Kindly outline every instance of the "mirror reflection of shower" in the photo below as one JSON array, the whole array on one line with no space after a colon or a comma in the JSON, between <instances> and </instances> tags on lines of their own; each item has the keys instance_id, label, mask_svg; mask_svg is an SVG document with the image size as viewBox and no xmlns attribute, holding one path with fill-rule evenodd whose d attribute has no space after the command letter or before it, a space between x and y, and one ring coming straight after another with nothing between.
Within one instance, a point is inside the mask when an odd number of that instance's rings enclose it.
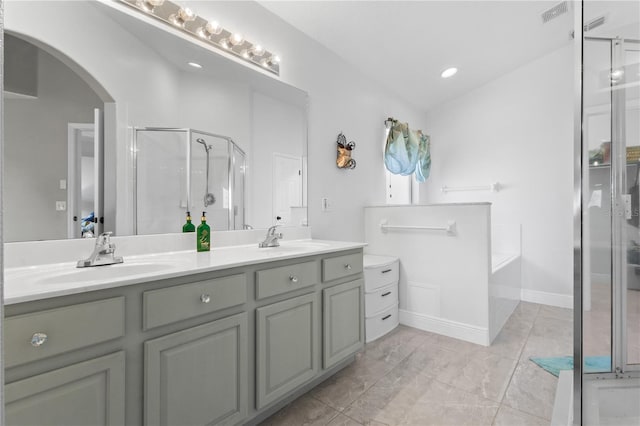
<instances>
[{"instance_id":1,"label":"mirror reflection of shower","mask_svg":"<svg viewBox=\"0 0 640 426\"><path fill-rule=\"evenodd\" d=\"M217 231L244 229L246 222L246 201L245 180L246 157L244 152L230 137L188 128L154 128L135 128L133 141L135 154L133 167L135 180L133 198L134 233L140 235L180 232L188 211L207 212L207 223Z\"/></svg>"},{"instance_id":2,"label":"mirror reflection of shower","mask_svg":"<svg viewBox=\"0 0 640 426\"><path fill-rule=\"evenodd\" d=\"M209 182L210 160L210 155L209 153L212 146L207 144L202 138L197 138L196 141L204 146L206 153L206 191L204 196L204 200L203 202L205 207L214 204L216 200L214 195L209 191Z\"/></svg>"}]
</instances>

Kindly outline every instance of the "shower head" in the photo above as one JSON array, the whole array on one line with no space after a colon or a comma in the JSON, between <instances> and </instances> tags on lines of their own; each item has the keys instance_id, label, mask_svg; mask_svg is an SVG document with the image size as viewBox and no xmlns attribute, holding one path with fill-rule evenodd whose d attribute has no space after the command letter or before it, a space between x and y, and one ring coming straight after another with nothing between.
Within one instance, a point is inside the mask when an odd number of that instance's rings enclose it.
<instances>
[{"instance_id":1,"label":"shower head","mask_svg":"<svg viewBox=\"0 0 640 426\"><path fill-rule=\"evenodd\" d=\"M197 142L204 145L206 152L206 190L204 198L204 206L206 207L215 203L216 200L214 195L209 191L209 165L210 167L209 158L209 150L213 147L206 144L205 140L201 138L197 138L196 141Z\"/></svg>"},{"instance_id":2,"label":"shower head","mask_svg":"<svg viewBox=\"0 0 640 426\"><path fill-rule=\"evenodd\" d=\"M204 139L200 138L197 138L196 141L204 146L207 153L208 154L210 149L213 147L211 145L207 145Z\"/></svg>"}]
</instances>

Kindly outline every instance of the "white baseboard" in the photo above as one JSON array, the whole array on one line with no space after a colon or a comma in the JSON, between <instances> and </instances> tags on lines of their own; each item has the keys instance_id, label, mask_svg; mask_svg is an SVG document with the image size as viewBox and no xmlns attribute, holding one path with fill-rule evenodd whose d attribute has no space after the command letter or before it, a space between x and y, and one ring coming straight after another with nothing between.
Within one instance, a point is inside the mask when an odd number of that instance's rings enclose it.
<instances>
[{"instance_id":1,"label":"white baseboard","mask_svg":"<svg viewBox=\"0 0 640 426\"><path fill-rule=\"evenodd\" d=\"M489 346L490 342L489 329L426 315L404 310L399 310L399 319L401 324L416 328L422 330L432 332L454 338L485 346Z\"/></svg>"},{"instance_id":2,"label":"white baseboard","mask_svg":"<svg viewBox=\"0 0 640 426\"><path fill-rule=\"evenodd\" d=\"M523 301L559 307L573 309L573 296L571 295L562 294L539 291L527 289L521 289L521 300Z\"/></svg>"}]
</instances>

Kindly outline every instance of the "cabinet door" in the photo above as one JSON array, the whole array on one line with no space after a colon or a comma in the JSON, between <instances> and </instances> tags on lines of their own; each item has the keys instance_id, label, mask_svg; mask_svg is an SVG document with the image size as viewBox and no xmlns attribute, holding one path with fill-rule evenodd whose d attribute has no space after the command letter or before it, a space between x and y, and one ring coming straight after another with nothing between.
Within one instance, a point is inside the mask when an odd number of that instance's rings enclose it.
<instances>
[{"instance_id":1,"label":"cabinet door","mask_svg":"<svg viewBox=\"0 0 640 426\"><path fill-rule=\"evenodd\" d=\"M146 425L183 425L236 424L247 416L247 315L243 313L209 323L145 342L145 405L144 420Z\"/></svg>"},{"instance_id":2,"label":"cabinet door","mask_svg":"<svg viewBox=\"0 0 640 426\"><path fill-rule=\"evenodd\" d=\"M356 280L329 288L323 290L323 366L326 370L364 346L364 309L363 280Z\"/></svg>"},{"instance_id":3,"label":"cabinet door","mask_svg":"<svg viewBox=\"0 0 640 426\"><path fill-rule=\"evenodd\" d=\"M125 414L125 359L124 352L119 352L45 373L5 385L5 408L6 424L10 426L17 425L67 426L110 425L123 425Z\"/></svg>"},{"instance_id":4,"label":"cabinet door","mask_svg":"<svg viewBox=\"0 0 640 426\"><path fill-rule=\"evenodd\" d=\"M313 293L265 306L256 310L257 332L257 369L256 373L257 397L257 409L262 408L286 394L314 377L318 369L318 300L317 295Z\"/></svg>"}]
</instances>

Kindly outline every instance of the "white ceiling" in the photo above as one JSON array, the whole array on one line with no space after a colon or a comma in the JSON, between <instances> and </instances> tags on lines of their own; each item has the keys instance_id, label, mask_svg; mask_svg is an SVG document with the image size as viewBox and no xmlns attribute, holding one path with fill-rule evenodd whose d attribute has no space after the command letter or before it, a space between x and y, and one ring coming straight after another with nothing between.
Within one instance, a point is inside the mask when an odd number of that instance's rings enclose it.
<instances>
[{"instance_id":1,"label":"white ceiling","mask_svg":"<svg viewBox=\"0 0 640 426\"><path fill-rule=\"evenodd\" d=\"M263 6L326 47L376 81L392 89L401 97L420 109L426 110L484 84L570 42L570 33L573 27L573 15L572 10L543 25L540 13L555 5L559 1L259 1ZM439 76L443 70L454 65L460 70L453 78L443 79Z\"/></svg>"}]
</instances>

